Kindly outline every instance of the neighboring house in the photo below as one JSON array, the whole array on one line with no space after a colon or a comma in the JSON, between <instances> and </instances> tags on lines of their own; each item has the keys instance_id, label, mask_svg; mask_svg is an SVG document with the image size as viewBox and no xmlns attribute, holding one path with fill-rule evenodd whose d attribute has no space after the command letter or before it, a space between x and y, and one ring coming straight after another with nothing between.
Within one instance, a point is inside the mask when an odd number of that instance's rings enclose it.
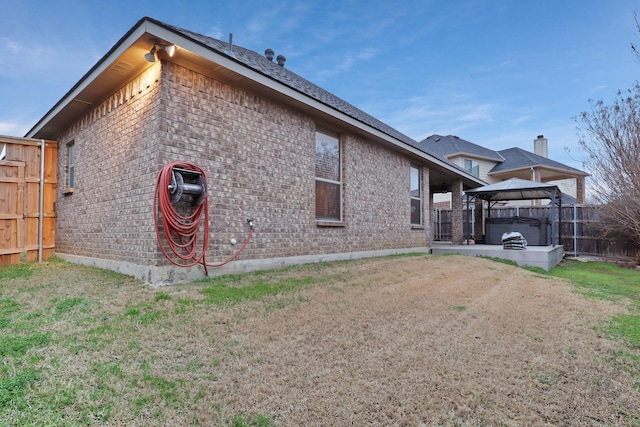
<instances>
[{"instance_id":1,"label":"neighboring house","mask_svg":"<svg viewBox=\"0 0 640 427\"><path fill-rule=\"evenodd\" d=\"M55 140L59 143L56 238L56 254L70 260L117 270L155 283L187 280L205 274L201 267L180 268L169 263L157 242L153 208L154 188L160 169L172 161L196 163L207 175L211 228L206 260L213 263L225 260L238 249L231 242L242 241L248 232L247 217L252 219L256 234L236 260L217 271L227 273L307 262L429 249L431 239L430 222L431 194L442 182L461 196L464 190L484 185L484 181L421 149L415 141L287 69L283 55L273 62L273 50L263 54L221 41L144 17L114 45L26 135L30 137ZM462 242L462 210L459 204L453 241Z\"/></svg>"},{"instance_id":2,"label":"neighboring house","mask_svg":"<svg viewBox=\"0 0 640 427\"><path fill-rule=\"evenodd\" d=\"M558 162L548 158L548 141L543 135L539 135L534 141L534 153L516 147L495 151L451 135L445 136L433 135L418 143L421 147L437 156L450 161L475 176L490 184L513 178L556 184L563 192L563 204L580 203L585 203L585 178L590 174ZM436 203L444 203L448 205L451 197L442 197L436 198Z\"/></svg>"}]
</instances>

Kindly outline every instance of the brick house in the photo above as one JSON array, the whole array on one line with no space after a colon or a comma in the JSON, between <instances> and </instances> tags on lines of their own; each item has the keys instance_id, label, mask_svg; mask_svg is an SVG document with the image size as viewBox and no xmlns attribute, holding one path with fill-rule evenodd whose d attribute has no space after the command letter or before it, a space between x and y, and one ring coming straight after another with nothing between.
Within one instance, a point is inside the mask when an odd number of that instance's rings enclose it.
<instances>
[{"instance_id":1,"label":"brick house","mask_svg":"<svg viewBox=\"0 0 640 427\"><path fill-rule=\"evenodd\" d=\"M271 50L264 55L227 43L144 17L134 25L28 133L28 137L54 140L59 143L56 213L56 254L69 260L125 272L151 283L177 282L203 276L202 266L176 267L165 258L157 241L153 206L156 179L162 166L175 161L191 162L206 170L210 228L206 260L214 263L226 259L237 250L232 241L243 241L248 232L247 218L252 218L256 233L238 259L209 274L237 272L307 262L429 250L430 242L431 183L445 183L459 193L486 183L445 160L429 154L413 140L287 69L282 56L274 63ZM455 239L462 242L462 209L459 205Z\"/></svg>"}]
</instances>

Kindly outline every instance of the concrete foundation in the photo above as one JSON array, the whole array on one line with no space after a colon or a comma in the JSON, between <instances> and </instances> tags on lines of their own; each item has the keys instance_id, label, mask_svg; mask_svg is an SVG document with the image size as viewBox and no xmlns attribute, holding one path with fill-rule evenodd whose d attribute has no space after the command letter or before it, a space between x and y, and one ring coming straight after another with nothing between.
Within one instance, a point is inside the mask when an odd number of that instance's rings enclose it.
<instances>
[{"instance_id":1,"label":"concrete foundation","mask_svg":"<svg viewBox=\"0 0 640 427\"><path fill-rule=\"evenodd\" d=\"M187 282L205 277L204 269L201 265L185 268L172 265L160 266L139 265L127 262L77 256L60 253L56 253L56 256L69 262L107 269L132 276L154 286L161 286ZM236 260L219 268L208 267L209 276L216 276L228 274L238 274L253 271L282 268L293 265L375 257L418 252L428 253L430 248L423 247L408 248L316 255L275 258L256 260Z\"/></svg>"}]
</instances>

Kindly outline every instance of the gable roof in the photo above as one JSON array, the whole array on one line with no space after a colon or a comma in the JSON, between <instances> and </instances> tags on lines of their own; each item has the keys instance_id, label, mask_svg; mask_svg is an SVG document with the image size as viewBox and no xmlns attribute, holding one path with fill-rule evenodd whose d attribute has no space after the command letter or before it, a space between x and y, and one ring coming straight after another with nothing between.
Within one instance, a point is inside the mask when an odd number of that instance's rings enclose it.
<instances>
[{"instance_id":1,"label":"gable roof","mask_svg":"<svg viewBox=\"0 0 640 427\"><path fill-rule=\"evenodd\" d=\"M534 167L541 167L558 171L562 171L574 176L588 176L589 174L583 171L526 150L516 147L495 151L452 135L445 136L437 135L431 135L418 144L435 155L444 158L448 158L460 155L467 155L471 157L480 158L496 162L497 164L489 171L489 175L502 173Z\"/></svg>"},{"instance_id":2,"label":"gable roof","mask_svg":"<svg viewBox=\"0 0 640 427\"><path fill-rule=\"evenodd\" d=\"M525 150L517 147L507 149L498 151L498 152L505 160L493 167L489 174L532 167L539 166L562 170L569 171L576 175L589 175L582 171L564 164Z\"/></svg>"},{"instance_id":3,"label":"gable roof","mask_svg":"<svg viewBox=\"0 0 640 427\"><path fill-rule=\"evenodd\" d=\"M419 142L419 145L424 147L432 153L445 158L457 155L466 155L498 162L502 162L504 159L498 152L468 141L453 135L442 136L434 134Z\"/></svg>"},{"instance_id":4,"label":"gable roof","mask_svg":"<svg viewBox=\"0 0 640 427\"><path fill-rule=\"evenodd\" d=\"M429 162L431 171L439 178L459 177L466 187L474 187L485 183L450 162L425 151L416 141L347 102L254 51L181 28L144 16L27 132L27 136L35 138L54 139L75 120L87 113L114 91L136 75L141 73L150 65L144 58L156 39L163 45L174 45L178 47L171 61L207 73L213 73L262 94L267 95L324 120L337 120L347 129L412 156Z\"/></svg>"}]
</instances>

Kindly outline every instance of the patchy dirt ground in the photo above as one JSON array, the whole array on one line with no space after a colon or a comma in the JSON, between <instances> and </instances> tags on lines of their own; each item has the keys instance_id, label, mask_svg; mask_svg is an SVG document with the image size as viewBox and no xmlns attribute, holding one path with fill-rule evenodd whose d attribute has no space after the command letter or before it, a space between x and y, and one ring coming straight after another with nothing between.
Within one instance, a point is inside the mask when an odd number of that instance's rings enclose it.
<instances>
[{"instance_id":1,"label":"patchy dirt ground","mask_svg":"<svg viewBox=\"0 0 640 427\"><path fill-rule=\"evenodd\" d=\"M610 362L618 344L600 335L598 325L622 307L574 294L571 286L561 281L488 260L458 256L376 259L336 267L335 275L348 268L348 279L304 290L302 302L268 312L236 311L234 315L244 319L229 329L228 341L237 349L237 357L216 380L212 392L225 398L229 412L269 414L282 426L443 425L635 425L631 414L640 415L638 385L624 372Z\"/></svg>"},{"instance_id":2,"label":"patchy dirt ground","mask_svg":"<svg viewBox=\"0 0 640 427\"><path fill-rule=\"evenodd\" d=\"M640 426L640 351L600 335L601 327L613 314L629 312L625 305L581 296L568 282L485 259L457 256L421 256L381 258L310 266L243 277L247 282L268 279L277 284L298 280L296 290L227 306L204 302L209 283L193 283L156 289L106 271L59 263L37 270L32 277L5 281L0 292L5 301L15 301L15 312L6 311L11 328L0 331L18 334L25 325L51 337L48 347L36 348L22 363L34 363L42 375L23 407L0 407L0 423L17 419L27 406L37 407L29 420L63 419L58 425L102 425L125 426L176 425L228 426L239 413L254 421L261 414L281 426Z\"/></svg>"}]
</instances>

